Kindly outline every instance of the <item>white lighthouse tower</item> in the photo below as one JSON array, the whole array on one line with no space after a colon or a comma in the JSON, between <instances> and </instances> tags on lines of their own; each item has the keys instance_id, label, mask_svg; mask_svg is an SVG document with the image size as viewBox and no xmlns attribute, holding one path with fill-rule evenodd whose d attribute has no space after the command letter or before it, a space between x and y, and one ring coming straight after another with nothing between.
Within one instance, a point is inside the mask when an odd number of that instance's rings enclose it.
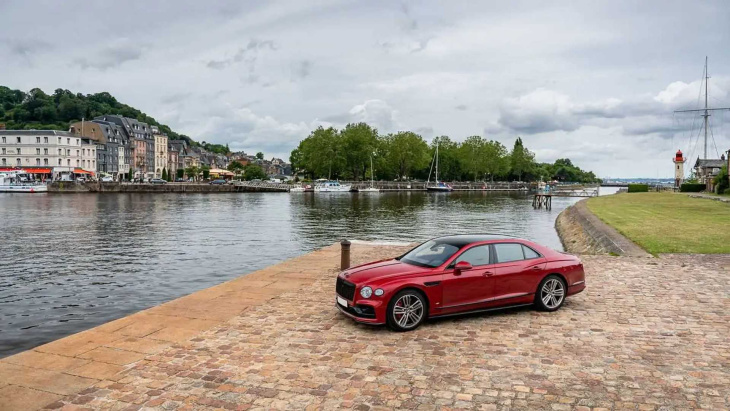
<instances>
[{"instance_id":1,"label":"white lighthouse tower","mask_svg":"<svg viewBox=\"0 0 730 411\"><path fill-rule=\"evenodd\" d=\"M675 164L675 188L679 189L684 180L684 164L686 161L681 150L678 150L673 161Z\"/></svg>"}]
</instances>

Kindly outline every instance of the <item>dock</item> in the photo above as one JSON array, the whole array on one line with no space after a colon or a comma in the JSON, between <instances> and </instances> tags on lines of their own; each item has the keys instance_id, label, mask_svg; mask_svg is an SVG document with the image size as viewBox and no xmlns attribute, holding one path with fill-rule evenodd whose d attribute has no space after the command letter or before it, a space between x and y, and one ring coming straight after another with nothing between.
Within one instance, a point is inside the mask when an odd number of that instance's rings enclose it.
<instances>
[{"instance_id":1,"label":"dock","mask_svg":"<svg viewBox=\"0 0 730 411\"><path fill-rule=\"evenodd\" d=\"M429 321L413 332L395 333L384 328L357 324L334 308L334 287L340 258L339 245L333 245L19 354L0 360L0 410L70 409L382 409L453 408L464 409L577 409L599 407L610 409L730 409L730 364L727 357L730 326L721 314L730 311L730 277L716 274L728 270L726 256L675 255L652 259L631 257L583 256L588 291L569 298L559 312L545 313L526 308ZM393 257L408 247L353 242L351 256L353 264ZM690 287L675 286L705 282L711 277L715 292L698 294Z\"/></svg>"}]
</instances>

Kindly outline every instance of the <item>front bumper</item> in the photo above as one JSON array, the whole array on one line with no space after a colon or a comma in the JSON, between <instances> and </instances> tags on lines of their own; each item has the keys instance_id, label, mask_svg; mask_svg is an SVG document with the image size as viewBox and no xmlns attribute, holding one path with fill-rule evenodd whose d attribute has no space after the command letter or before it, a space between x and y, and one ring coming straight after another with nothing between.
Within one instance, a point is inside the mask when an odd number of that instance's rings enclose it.
<instances>
[{"instance_id":1,"label":"front bumper","mask_svg":"<svg viewBox=\"0 0 730 411\"><path fill-rule=\"evenodd\" d=\"M335 298L335 305L340 312L354 320L361 323L376 325L380 325L385 324L385 304L383 301L371 300L358 301L356 304L347 300L348 308L344 307L337 302L337 298Z\"/></svg>"}]
</instances>

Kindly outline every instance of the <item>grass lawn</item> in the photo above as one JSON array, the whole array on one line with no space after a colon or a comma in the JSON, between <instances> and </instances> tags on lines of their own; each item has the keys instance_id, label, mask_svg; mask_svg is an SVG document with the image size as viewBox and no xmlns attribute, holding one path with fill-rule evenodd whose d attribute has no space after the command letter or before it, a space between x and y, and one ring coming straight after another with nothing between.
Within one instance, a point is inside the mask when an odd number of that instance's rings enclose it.
<instances>
[{"instance_id":1,"label":"grass lawn","mask_svg":"<svg viewBox=\"0 0 730 411\"><path fill-rule=\"evenodd\" d=\"M652 254L667 253L730 253L730 204L707 199L693 198L683 194L669 193L628 193L592 198L587 201L587 207L602 220Z\"/></svg>"}]
</instances>

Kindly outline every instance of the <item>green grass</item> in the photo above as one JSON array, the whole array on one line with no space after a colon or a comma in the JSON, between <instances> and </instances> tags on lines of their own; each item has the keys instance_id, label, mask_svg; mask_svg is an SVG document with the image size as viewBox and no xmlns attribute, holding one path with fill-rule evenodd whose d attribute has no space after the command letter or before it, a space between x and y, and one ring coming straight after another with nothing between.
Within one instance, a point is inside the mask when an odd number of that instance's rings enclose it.
<instances>
[{"instance_id":1,"label":"green grass","mask_svg":"<svg viewBox=\"0 0 730 411\"><path fill-rule=\"evenodd\" d=\"M602 220L652 254L667 253L701 253L705 254L730 253L730 204L706 199L692 198L684 194L664 193L653 193L649 192L613 195L589 199L586 206Z\"/></svg>"}]
</instances>

